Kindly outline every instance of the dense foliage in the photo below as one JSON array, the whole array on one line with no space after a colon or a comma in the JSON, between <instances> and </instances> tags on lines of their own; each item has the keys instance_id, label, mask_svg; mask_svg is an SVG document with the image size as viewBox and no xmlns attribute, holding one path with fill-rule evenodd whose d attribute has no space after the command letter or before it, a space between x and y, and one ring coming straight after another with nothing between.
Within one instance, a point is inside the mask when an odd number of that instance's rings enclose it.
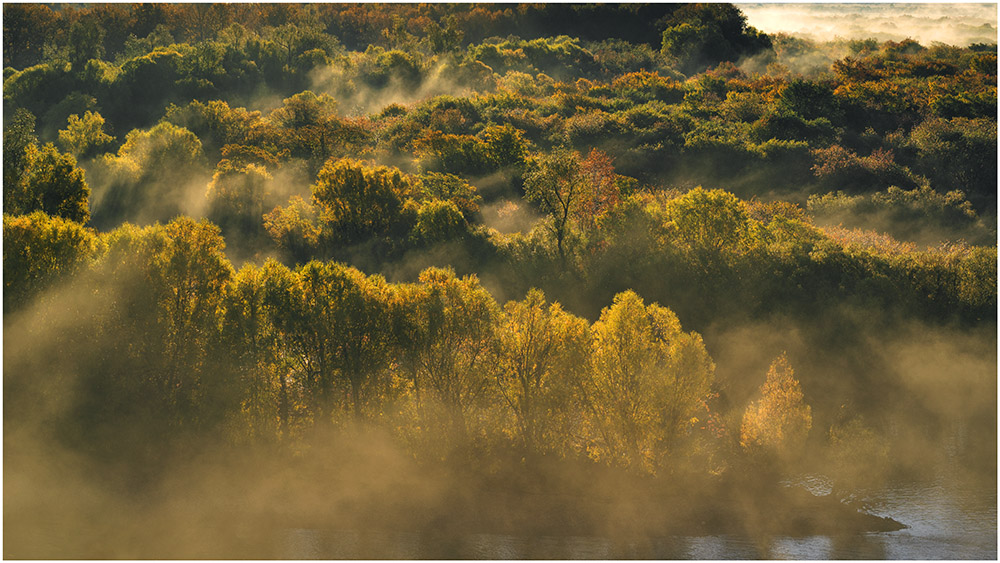
<instances>
[{"instance_id":1,"label":"dense foliage","mask_svg":"<svg viewBox=\"0 0 1000 563\"><path fill-rule=\"evenodd\" d=\"M910 323L987 335L995 329L997 304L996 197L996 47L862 41L823 43L759 32L732 5L118 4L66 5L4 4L4 326L32 345L4 355L4 420L8 429L37 421L49 439L142 482L176 452L209 437L232 445L279 444L302 451L310 429L365 424L384 429L419 461L474 459L485 472L501 458L585 460L650 475L684 471L715 474L763 459L796 460L807 447L825 448L839 459L885 458L878 410L913 406L890 361L874 359L877 338ZM795 327L800 340L767 347L749 364L724 363L726 330L770 323Z\"/></svg>"}]
</instances>

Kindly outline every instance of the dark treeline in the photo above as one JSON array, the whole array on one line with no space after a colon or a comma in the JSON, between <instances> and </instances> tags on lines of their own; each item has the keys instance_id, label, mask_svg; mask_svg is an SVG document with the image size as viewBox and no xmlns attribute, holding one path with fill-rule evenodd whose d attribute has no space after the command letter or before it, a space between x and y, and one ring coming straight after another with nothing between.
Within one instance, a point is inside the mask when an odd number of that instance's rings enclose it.
<instances>
[{"instance_id":1,"label":"dark treeline","mask_svg":"<svg viewBox=\"0 0 1000 563\"><path fill-rule=\"evenodd\" d=\"M957 417L993 431L996 425L996 47L843 40L826 43L758 32L733 5L166 4L4 5L4 461L27 492L10 502L28 512L18 533L48 517L32 492L53 485L90 491L72 504L82 520L108 509L104 491L140 504L172 486L208 450L222 469L261 454L275 471L302 472L287 513L301 509L332 466L356 479L384 454L423 476L445 469L487 488L505 480L527 490L564 480L556 489L576 495L629 478L639 499L651 478L663 489L754 477L768 483L805 468L829 474L843 490L882 478L889 468L917 470L930 435ZM73 539L69 555L145 557L154 552L92 549ZM423 498L454 498L418 488L399 497L398 511ZM156 554L214 555L157 544ZM344 489L328 479L320 487L340 499ZM967 453L996 470L988 450ZM373 447L350 432L374 432ZM367 461L338 461L341 449ZM378 494L371 481L354 499Z\"/></svg>"}]
</instances>

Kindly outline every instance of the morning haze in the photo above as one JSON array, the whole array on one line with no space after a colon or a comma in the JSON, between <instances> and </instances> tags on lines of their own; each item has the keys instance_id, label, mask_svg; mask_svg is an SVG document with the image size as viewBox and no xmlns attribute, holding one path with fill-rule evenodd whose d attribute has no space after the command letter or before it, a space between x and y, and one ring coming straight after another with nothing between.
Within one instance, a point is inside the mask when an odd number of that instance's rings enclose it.
<instances>
[{"instance_id":1,"label":"morning haze","mask_svg":"<svg viewBox=\"0 0 1000 563\"><path fill-rule=\"evenodd\" d=\"M19 4L3 5L4 557L31 559L574 559L996 559L997 298L996 5L851 4Z\"/></svg>"}]
</instances>

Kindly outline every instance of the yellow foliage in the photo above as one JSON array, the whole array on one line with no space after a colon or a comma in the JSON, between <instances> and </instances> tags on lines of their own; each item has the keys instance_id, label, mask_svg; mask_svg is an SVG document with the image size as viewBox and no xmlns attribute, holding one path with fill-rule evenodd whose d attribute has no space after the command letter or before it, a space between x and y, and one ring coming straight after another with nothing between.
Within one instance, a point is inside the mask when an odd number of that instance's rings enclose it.
<instances>
[{"instance_id":1,"label":"yellow foliage","mask_svg":"<svg viewBox=\"0 0 1000 563\"><path fill-rule=\"evenodd\" d=\"M782 453L791 451L802 444L808 434L812 424L811 407L805 403L799 382L794 377L794 371L784 353L771 363L765 382L761 388L761 398L751 403L745 411L741 427L741 446L748 450L766 449Z\"/></svg>"}]
</instances>

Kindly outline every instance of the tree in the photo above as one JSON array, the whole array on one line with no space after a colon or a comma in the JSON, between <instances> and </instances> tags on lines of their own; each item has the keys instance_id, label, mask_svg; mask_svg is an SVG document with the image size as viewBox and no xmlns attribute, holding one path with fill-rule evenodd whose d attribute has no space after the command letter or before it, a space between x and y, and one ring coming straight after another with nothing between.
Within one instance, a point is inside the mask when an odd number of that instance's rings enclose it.
<instances>
[{"instance_id":1,"label":"tree","mask_svg":"<svg viewBox=\"0 0 1000 563\"><path fill-rule=\"evenodd\" d=\"M546 307L544 294L539 289L531 289L523 301L511 301L506 304L496 332L496 377L501 396L510 408L516 420L516 432L523 448L528 454L551 448L568 439L559 423L571 414L573 382L579 380L589 367L590 330L585 320L564 311L557 302Z\"/></svg>"},{"instance_id":2,"label":"tree","mask_svg":"<svg viewBox=\"0 0 1000 563\"><path fill-rule=\"evenodd\" d=\"M722 190L705 190L699 187L671 201L667 209L667 215L679 238L694 251L699 251L720 254L727 250L737 252L748 245L753 235L753 225L747 211L745 203L732 194Z\"/></svg>"},{"instance_id":3,"label":"tree","mask_svg":"<svg viewBox=\"0 0 1000 563\"><path fill-rule=\"evenodd\" d=\"M468 176L481 176L496 170L496 163L489 145L479 137L468 135L445 134L438 130L431 130L413 142L421 169L426 172L431 171Z\"/></svg>"},{"instance_id":4,"label":"tree","mask_svg":"<svg viewBox=\"0 0 1000 563\"><path fill-rule=\"evenodd\" d=\"M746 450L754 453L765 452L769 454L785 455L792 454L802 445L812 426L811 407L804 402L803 392L785 353L773 361L769 368L765 381L760 389L760 398L750 403L745 412L741 426L741 446Z\"/></svg>"},{"instance_id":5,"label":"tree","mask_svg":"<svg viewBox=\"0 0 1000 563\"><path fill-rule=\"evenodd\" d=\"M410 181L397 169L383 166L373 167L351 159L329 159L320 171L316 183L311 187L313 203L321 210L320 218L330 240L341 240L347 242L358 242L368 237L388 235L398 228L404 200L412 189Z\"/></svg>"},{"instance_id":6,"label":"tree","mask_svg":"<svg viewBox=\"0 0 1000 563\"><path fill-rule=\"evenodd\" d=\"M938 190L963 190L982 213L995 212L996 204L997 168L997 127L995 119L971 119L961 118L945 119L936 118L928 120L913 128L910 134L909 143L917 152L914 170L927 176Z\"/></svg>"},{"instance_id":7,"label":"tree","mask_svg":"<svg viewBox=\"0 0 1000 563\"><path fill-rule=\"evenodd\" d=\"M242 392L241 413L245 416L246 436L271 438L289 433L290 395L280 347L280 335L274 323L275 312L269 306L267 295L276 270L288 270L270 259L261 267L247 263L236 273L227 287L224 304L223 338L233 355L229 368L236 372Z\"/></svg>"},{"instance_id":8,"label":"tree","mask_svg":"<svg viewBox=\"0 0 1000 563\"><path fill-rule=\"evenodd\" d=\"M664 466L679 438L692 427L708 395L714 375L714 365L697 333L683 333L678 317L670 310L654 303L646 306L640 297L630 290L615 296L612 306L604 309L594 327L593 375L582 387L596 435L590 447L591 456L611 462L652 472Z\"/></svg>"},{"instance_id":9,"label":"tree","mask_svg":"<svg viewBox=\"0 0 1000 563\"><path fill-rule=\"evenodd\" d=\"M593 148L588 155L580 164L580 172L583 177L587 191L577 214L580 225L586 231L592 231L596 226L597 220L605 213L616 206L620 201L623 195L628 195L628 188L633 179L617 175L614 171L612 158L606 153Z\"/></svg>"},{"instance_id":10,"label":"tree","mask_svg":"<svg viewBox=\"0 0 1000 563\"><path fill-rule=\"evenodd\" d=\"M741 56L750 56L771 47L770 37L746 24L746 16L733 4L710 3L686 5L674 12L670 17L662 35L662 53L675 60L680 71L689 75L699 72L725 61L736 62Z\"/></svg>"},{"instance_id":11,"label":"tree","mask_svg":"<svg viewBox=\"0 0 1000 563\"><path fill-rule=\"evenodd\" d=\"M40 148L36 145L29 145L25 152L25 169L17 195L11 198L9 205L10 211L16 213L28 213L35 210L40 210L50 215L57 216L82 223L86 223L90 216L88 204L90 189L85 179L83 170L76 166L76 159L71 155L61 153L50 143ZM9 207L6 200L5 208Z\"/></svg>"},{"instance_id":12,"label":"tree","mask_svg":"<svg viewBox=\"0 0 1000 563\"><path fill-rule=\"evenodd\" d=\"M420 286L410 311L412 360L415 365L416 387L426 384L447 410L452 438L461 441L467 436L469 415L472 409L482 401L489 390L490 380L488 373L489 352L492 348L499 308L489 293L481 287L476 276L457 277L451 269L428 268L419 275Z\"/></svg>"},{"instance_id":13,"label":"tree","mask_svg":"<svg viewBox=\"0 0 1000 563\"><path fill-rule=\"evenodd\" d=\"M264 166L253 164L240 166L227 159L220 161L207 189L208 217L222 228L225 235L238 237L245 240L242 246L248 246L252 243L259 243L261 238L266 238L264 234L263 218L268 207L274 205L273 178Z\"/></svg>"},{"instance_id":14,"label":"tree","mask_svg":"<svg viewBox=\"0 0 1000 563\"><path fill-rule=\"evenodd\" d=\"M136 441L171 440L215 426L234 408L222 372L213 368L213 355L219 344L219 330L225 289L234 272L223 252L225 244L216 226L183 217L166 224L140 228L127 223L106 235L106 250L95 263L91 298L104 303L93 329L103 335L86 378L86 399L79 407L89 414L78 413L83 420L96 423L92 431ZM110 420L135 428L109 428ZM114 439L100 446L115 448ZM148 450L133 442L129 448ZM153 432L147 435L137 429Z\"/></svg>"},{"instance_id":15,"label":"tree","mask_svg":"<svg viewBox=\"0 0 1000 563\"><path fill-rule=\"evenodd\" d=\"M749 217L747 203L722 190L704 190L699 187L665 204L665 229L673 250L679 252L689 271L697 276L699 285L714 294L728 296L731 303L752 304L752 295L738 290L747 287L746 279L757 271L764 248L761 225ZM704 305L702 310L710 313L729 306L721 298Z\"/></svg>"},{"instance_id":16,"label":"tree","mask_svg":"<svg viewBox=\"0 0 1000 563\"><path fill-rule=\"evenodd\" d=\"M22 179L28 164L26 152L29 146L36 145L38 141L35 135L35 116L25 108L20 108L15 111L8 124L4 127L3 136L3 200L5 213L20 213L24 199Z\"/></svg>"},{"instance_id":17,"label":"tree","mask_svg":"<svg viewBox=\"0 0 1000 563\"><path fill-rule=\"evenodd\" d=\"M273 313L273 321L283 336L285 350L295 365L295 379L305 395L315 420L328 423L333 404L333 393L336 383L337 351L333 342L334 320L336 302L329 294L331 287L328 280L339 265L312 261L293 272L275 272L267 286L266 302Z\"/></svg>"},{"instance_id":18,"label":"tree","mask_svg":"<svg viewBox=\"0 0 1000 563\"><path fill-rule=\"evenodd\" d=\"M197 194L192 192L191 174L204 171L204 155L200 140L191 131L168 122L161 122L150 129L130 131L116 155L105 154L92 169L98 181L95 185L104 184L105 188L95 193L93 215L97 227L114 226L125 220L143 223L168 220L196 206L198 200L204 197L204 184L199 185Z\"/></svg>"},{"instance_id":19,"label":"tree","mask_svg":"<svg viewBox=\"0 0 1000 563\"><path fill-rule=\"evenodd\" d=\"M220 100L215 100L204 103L195 100L184 106L169 105L164 120L193 132L203 144L204 151L214 158L220 150L229 145L242 146L258 144L272 134L272 130L259 111L249 111L243 107L231 108L227 102ZM263 147L254 146L259 152L266 152ZM233 158L223 154L222 158Z\"/></svg>"},{"instance_id":20,"label":"tree","mask_svg":"<svg viewBox=\"0 0 1000 563\"><path fill-rule=\"evenodd\" d=\"M105 30L95 18L87 17L73 23L70 27L69 33L70 61L73 71L80 72L90 59L100 59L104 54L104 40Z\"/></svg>"},{"instance_id":21,"label":"tree","mask_svg":"<svg viewBox=\"0 0 1000 563\"><path fill-rule=\"evenodd\" d=\"M307 90L283 100L283 105L271 112L268 119L277 126L293 129L320 125L335 115L338 103L333 98L326 94L317 95L311 91Z\"/></svg>"},{"instance_id":22,"label":"tree","mask_svg":"<svg viewBox=\"0 0 1000 563\"><path fill-rule=\"evenodd\" d=\"M295 262L302 263L308 261L310 256L317 250L321 233L320 228L317 224L316 209L298 196L293 196L286 207L277 207L263 216L264 228L278 247L289 254Z\"/></svg>"},{"instance_id":23,"label":"tree","mask_svg":"<svg viewBox=\"0 0 1000 563\"><path fill-rule=\"evenodd\" d=\"M580 173L580 164L576 153L565 149L560 149L552 153L541 157L537 163L525 176L525 197L537 203L543 212L549 215L551 229L556 238L558 252L561 260L565 261L565 250L564 243L571 229L571 221L584 203L586 195L585 177Z\"/></svg>"},{"instance_id":24,"label":"tree","mask_svg":"<svg viewBox=\"0 0 1000 563\"><path fill-rule=\"evenodd\" d=\"M16 216L3 214L3 272L4 286L3 297L5 314L21 306L55 282L64 279L80 270L83 265L95 258L100 245L95 233L76 222L62 218L49 216L39 210L28 215Z\"/></svg>"},{"instance_id":25,"label":"tree","mask_svg":"<svg viewBox=\"0 0 1000 563\"><path fill-rule=\"evenodd\" d=\"M292 276L274 277L266 299L276 325L283 334L298 364L300 377L318 420L327 420L335 404L333 392L339 388L343 390L357 418L362 418L365 388L387 368L393 342L390 309L391 296L389 287L381 276L367 277L357 270L338 263L312 261L298 269Z\"/></svg>"},{"instance_id":26,"label":"tree","mask_svg":"<svg viewBox=\"0 0 1000 563\"><path fill-rule=\"evenodd\" d=\"M505 167L523 167L528 151L527 143L523 137L524 132L507 123L503 125L492 125L485 128L478 136L484 140L486 150L494 169L501 169Z\"/></svg>"},{"instance_id":27,"label":"tree","mask_svg":"<svg viewBox=\"0 0 1000 563\"><path fill-rule=\"evenodd\" d=\"M354 414L359 420L362 416L363 394L366 387L388 368L391 352L394 346L390 313L391 289L382 276L367 277L354 268L342 268L334 280L334 294L338 305L334 321L338 324L335 341L339 352L341 375L349 381Z\"/></svg>"},{"instance_id":28,"label":"tree","mask_svg":"<svg viewBox=\"0 0 1000 563\"><path fill-rule=\"evenodd\" d=\"M59 25L60 15L46 4L13 3L3 6L3 56L4 66L22 69L41 62L44 47L51 38Z\"/></svg>"},{"instance_id":29,"label":"tree","mask_svg":"<svg viewBox=\"0 0 1000 563\"><path fill-rule=\"evenodd\" d=\"M451 201L459 210L466 219L470 220L479 213L479 203L482 199L478 194L476 188L460 177L453 174L445 174L433 172L427 172L417 177L418 181L417 188L423 198L432 200L437 199Z\"/></svg>"},{"instance_id":30,"label":"tree","mask_svg":"<svg viewBox=\"0 0 1000 563\"><path fill-rule=\"evenodd\" d=\"M86 158L92 156L110 144L115 139L103 131L105 120L98 112L86 111L82 118L77 114L70 115L67 124L67 128L58 132L60 145L77 158Z\"/></svg>"},{"instance_id":31,"label":"tree","mask_svg":"<svg viewBox=\"0 0 1000 563\"><path fill-rule=\"evenodd\" d=\"M458 239L469 231L468 224L456 205L452 201L431 200L424 203L417 209L415 223L410 236L411 240L417 244L430 244Z\"/></svg>"},{"instance_id":32,"label":"tree","mask_svg":"<svg viewBox=\"0 0 1000 563\"><path fill-rule=\"evenodd\" d=\"M168 365L168 381L171 385L198 375L211 376L203 371L218 330L218 321L222 314L222 301L226 287L233 274L233 268L224 255L225 243L218 228L207 221L197 222L189 218L184 217L173 220L163 227L167 242L155 258L150 278L162 295L160 303L161 318L166 330L167 353L171 359ZM182 400L194 402L201 398L193 391ZM210 387L214 381L197 381L191 383L200 387Z\"/></svg>"}]
</instances>

